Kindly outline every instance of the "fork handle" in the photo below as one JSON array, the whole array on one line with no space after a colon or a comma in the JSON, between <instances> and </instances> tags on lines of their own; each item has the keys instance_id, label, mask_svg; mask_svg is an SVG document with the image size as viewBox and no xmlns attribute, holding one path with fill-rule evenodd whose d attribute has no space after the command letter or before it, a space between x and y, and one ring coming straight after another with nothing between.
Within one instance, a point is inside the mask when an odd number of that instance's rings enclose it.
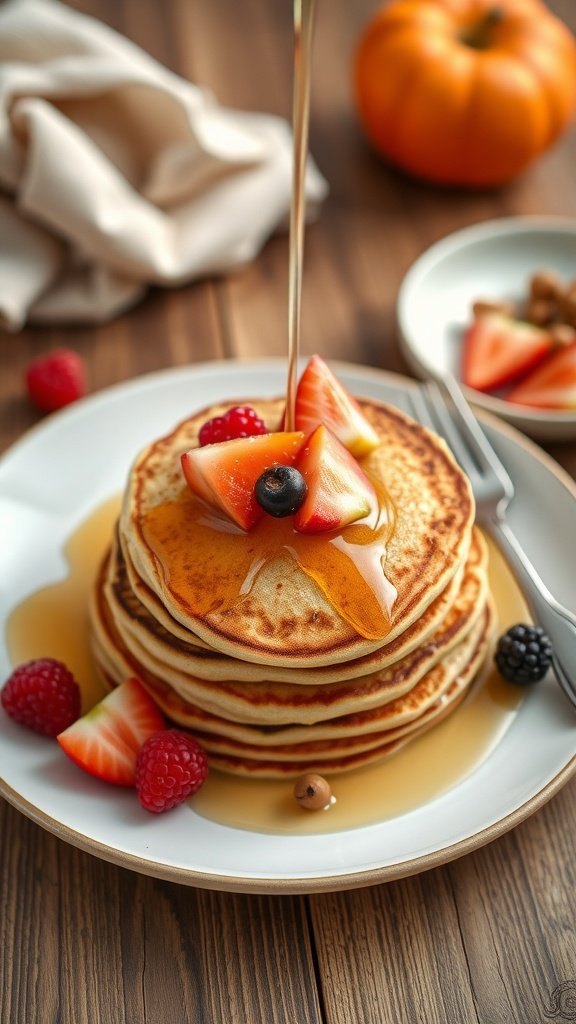
<instances>
[{"instance_id":1,"label":"fork handle","mask_svg":"<svg viewBox=\"0 0 576 1024\"><path fill-rule=\"evenodd\" d=\"M507 524L499 518L493 518L486 524L493 538L502 551L525 597L534 619L547 633L553 648L553 666L559 682L572 704L576 704L576 617L556 600L545 585L516 537Z\"/></svg>"}]
</instances>

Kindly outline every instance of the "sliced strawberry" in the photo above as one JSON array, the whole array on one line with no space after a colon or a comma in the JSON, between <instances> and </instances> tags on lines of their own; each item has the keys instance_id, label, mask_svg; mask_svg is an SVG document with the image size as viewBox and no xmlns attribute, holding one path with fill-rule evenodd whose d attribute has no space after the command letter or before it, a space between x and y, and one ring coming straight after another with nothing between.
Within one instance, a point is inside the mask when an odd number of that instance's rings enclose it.
<instances>
[{"instance_id":1,"label":"sliced strawberry","mask_svg":"<svg viewBox=\"0 0 576 1024\"><path fill-rule=\"evenodd\" d=\"M298 384L295 402L295 428L309 434L320 424L326 426L355 457L362 457L380 445L379 437L366 419L355 399L338 380L323 360L318 355L314 355L308 364Z\"/></svg>"},{"instance_id":2,"label":"sliced strawberry","mask_svg":"<svg viewBox=\"0 0 576 1024\"><path fill-rule=\"evenodd\" d=\"M374 488L353 456L325 426L319 425L309 438L297 462L297 467L307 483L307 497L294 517L294 528L303 533L314 533L337 529L364 518L371 512L377 509L378 503Z\"/></svg>"},{"instance_id":3,"label":"sliced strawberry","mask_svg":"<svg viewBox=\"0 0 576 1024\"><path fill-rule=\"evenodd\" d=\"M135 679L128 679L109 694L86 714L58 735L57 739L64 752L80 767L90 774L108 782L125 786L134 786L137 754L143 744L148 737L165 728L164 719L152 699L142 685Z\"/></svg>"},{"instance_id":4,"label":"sliced strawberry","mask_svg":"<svg viewBox=\"0 0 576 1024\"><path fill-rule=\"evenodd\" d=\"M547 355L554 345L549 332L542 328L499 313L487 313L475 318L464 337L463 367L462 376L464 384L479 391L492 390L512 381L531 369Z\"/></svg>"},{"instance_id":5,"label":"sliced strawberry","mask_svg":"<svg viewBox=\"0 0 576 1024\"><path fill-rule=\"evenodd\" d=\"M293 465L305 439L302 432L279 432L236 439L193 449L185 453L181 457L183 471L188 484L193 492L211 505L221 510L242 529L248 530L264 515L255 498L254 489L256 481L265 470L277 465Z\"/></svg>"},{"instance_id":6,"label":"sliced strawberry","mask_svg":"<svg viewBox=\"0 0 576 1024\"><path fill-rule=\"evenodd\" d=\"M560 348L547 358L527 377L506 396L508 401L534 407L565 410L576 409L576 341L564 348Z\"/></svg>"}]
</instances>

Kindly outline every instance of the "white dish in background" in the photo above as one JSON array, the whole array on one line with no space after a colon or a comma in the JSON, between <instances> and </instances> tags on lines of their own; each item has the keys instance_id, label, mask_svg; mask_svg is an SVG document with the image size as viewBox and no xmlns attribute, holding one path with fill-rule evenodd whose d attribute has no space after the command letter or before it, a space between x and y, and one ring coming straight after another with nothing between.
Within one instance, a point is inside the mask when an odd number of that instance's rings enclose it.
<instances>
[{"instance_id":1,"label":"white dish in background","mask_svg":"<svg viewBox=\"0 0 576 1024\"><path fill-rule=\"evenodd\" d=\"M520 300L526 295L530 276L539 269L548 268L558 273L565 282L576 279L576 220L535 216L506 218L480 223L454 233L436 243L419 257L406 274L400 288L397 303L397 319L400 341L404 355L414 372L423 379L442 372L450 372L459 380L463 332L472 320L472 304L475 299ZM493 412L533 437L544 440L564 440L576 438L576 411L539 410L513 404L471 389L465 389L468 399L477 406Z\"/></svg>"},{"instance_id":2,"label":"white dish in background","mask_svg":"<svg viewBox=\"0 0 576 1024\"><path fill-rule=\"evenodd\" d=\"M576 770L576 717L557 684L550 677L527 694L511 724L488 757L458 784L418 808L372 825L323 834L270 834L231 828L203 818L186 804L162 816L152 816L139 807L133 792L106 785L85 774L63 756L57 745L21 728L0 712L0 794L33 820L66 841L124 867L185 884L230 891L294 893L352 888L412 874L452 859L481 846L529 816L558 790ZM31 593L68 575L63 549L69 537L94 509L123 488L130 463L143 445L169 431L181 418L215 401L282 394L285 384L285 360L251 363L221 362L151 374L88 398L51 417L29 433L0 459L0 580L0 682L11 670L5 638L9 613ZM549 587L565 604L573 603L576 547L566 542L576 525L576 487L550 458L508 426L493 420L486 428L514 482L517 492L510 509L510 522ZM336 363L335 370L355 394L403 405L413 383L397 375Z\"/></svg>"}]
</instances>

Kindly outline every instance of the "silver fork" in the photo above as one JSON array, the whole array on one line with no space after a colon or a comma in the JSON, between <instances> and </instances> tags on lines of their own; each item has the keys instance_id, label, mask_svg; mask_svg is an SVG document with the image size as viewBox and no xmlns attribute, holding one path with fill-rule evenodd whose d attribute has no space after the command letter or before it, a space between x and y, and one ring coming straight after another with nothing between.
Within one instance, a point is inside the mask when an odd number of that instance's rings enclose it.
<instances>
[{"instance_id":1,"label":"silver fork","mask_svg":"<svg viewBox=\"0 0 576 1024\"><path fill-rule=\"evenodd\" d=\"M445 439L456 459L470 480L476 501L476 521L484 526L499 546L522 590L534 619L548 635L553 647L553 667L559 683L571 703L576 707L576 617L556 600L544 584L506 520L506 509L514 493L513 483L474 415L455 380L449 377L429 382L410 392L410 410L418 421L430 427Z\"/></svg>"}]
</instances>

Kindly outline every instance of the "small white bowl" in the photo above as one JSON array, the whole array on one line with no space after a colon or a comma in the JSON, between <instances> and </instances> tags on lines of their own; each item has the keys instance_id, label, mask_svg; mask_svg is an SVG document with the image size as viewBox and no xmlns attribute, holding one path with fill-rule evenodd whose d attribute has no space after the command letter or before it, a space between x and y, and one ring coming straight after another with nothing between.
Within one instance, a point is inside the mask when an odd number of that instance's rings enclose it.
<instances>
[{"instance_id":1,"label":"small white bowl","mask_svg":"<svg viewBox=\"0 0 576 1024\"><path fill-rule=\"evenodd\" d=\"M576 219L529 216L497 219L472 226L454 233L435 244L420 256L408 271L400 287L397 303L397 319L400 341L404 355L414 372L422 378L449 371L459 380L463 334L472 317L472 304L476 299L519 300L526 295L529 280L533 273L545 268L556 272L567 282L576 279ZM498 415L533 437L545 440L564 440L576 438L576 411L537 410L465 388L469 401Z\"/></svg>"}]
</instances>

